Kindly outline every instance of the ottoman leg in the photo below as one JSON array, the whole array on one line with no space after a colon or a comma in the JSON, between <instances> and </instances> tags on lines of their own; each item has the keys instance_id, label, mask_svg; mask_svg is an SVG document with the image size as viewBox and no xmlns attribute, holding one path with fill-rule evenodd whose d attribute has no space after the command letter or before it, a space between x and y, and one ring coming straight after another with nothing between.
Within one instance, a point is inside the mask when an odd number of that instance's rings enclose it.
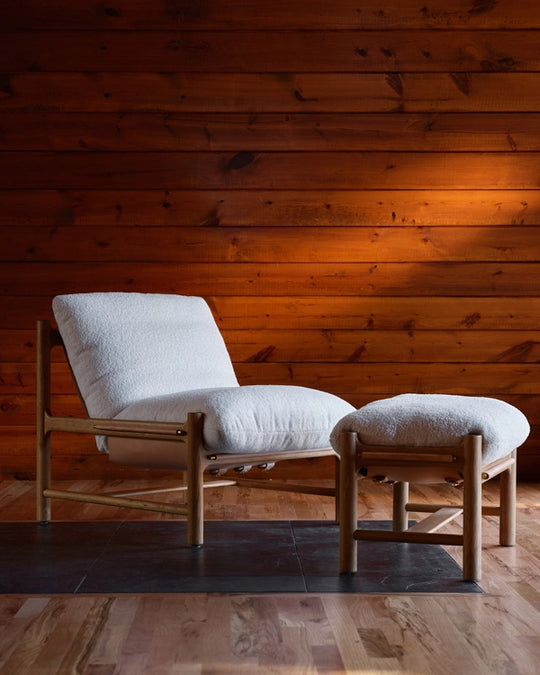
<instances>
[{"instance_id":1,"label":"ottoman leg","mask_svg":"<svg viewBox=\"0 0 540 675\"><path fill-rule=\"evenodd\" d=\"M357 528L357 501L358 491L356 469L356 432L345 431L340 434L339 444L340 452L339 504L340 514L339 518L340 550L340 573L355 573L357 569L357 543L354 537L354 533Z\"/></svg>"},{"instance_id":2,"label":"ottoman leg","mask_svg":"<svg viewBox=\"0 0 540 675\"><path fill-rule=\"evenodd\" d=\"M393 532L405 532L408 528L408 514L406 508L409 497L409 482L396 482L393 487Z\"/></svg>"},{"instance_id":3,"label":"ottoman leg","mask_svg":"<svg viewBox=\"0 0 540 675\"><path fill-rule=\"evenodd\" d=\"M465 457L463 483L463 579L467 581L481 580L481 572L482 486L481 480L482 460L482 435L467 435L464 440L464 449Z\"/></svg>"}]
</instances>

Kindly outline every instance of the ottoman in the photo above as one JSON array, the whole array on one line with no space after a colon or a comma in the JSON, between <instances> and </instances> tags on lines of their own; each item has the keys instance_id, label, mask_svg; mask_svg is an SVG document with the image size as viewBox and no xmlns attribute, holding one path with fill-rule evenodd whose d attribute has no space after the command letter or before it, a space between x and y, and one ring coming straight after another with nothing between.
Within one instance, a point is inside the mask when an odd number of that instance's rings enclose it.
<instances>
[{"instance_id":1,"label":"ottoman","mask_svg":"<svg viewBox=\"0 0 540 675\"><path fill-rule=\"evenodd\" d=\"M391 541L463 546L463 579L468 581L481 579L481 528L482 514L499 516L499 545L512 546L515 540L516 450L528 437L530 428L526 417L514 406L493 398L435 394L403 394L387 399L375 401L347 415L336 424L331 435L331 443L340 457L340 469L338 483L340 530L340 573L355 573L357 568L357 540ZM392 531L357 530L358 478L371 478L378 482L393 484ZM460 506L409 503L409 483L447 483L463 489L463 498ZM496 476L500 476L500 498L498 506L482 507L482 483ZM462 534L446 534L438 531L459 515L463 516ZM431 514L413 526L408 526L408 512Z\"/></svg>"}]
</instances>

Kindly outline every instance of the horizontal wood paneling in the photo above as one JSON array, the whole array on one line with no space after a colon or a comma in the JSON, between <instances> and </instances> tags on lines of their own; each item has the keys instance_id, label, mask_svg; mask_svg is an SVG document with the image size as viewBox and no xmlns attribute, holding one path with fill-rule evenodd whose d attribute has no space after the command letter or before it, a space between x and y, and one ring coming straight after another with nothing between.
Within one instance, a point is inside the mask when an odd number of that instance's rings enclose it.
<instances>
[{"instance_id":1,"label":"horizontal wood paneling","mask_svg":"<svg viewBox=\"0 0 540 675\"><path fill-rule=\"evenodd\" d=\"M4 75L0 102L0 111L27 112L198 112L235 112L257 114L264 112L341 112L346 113L391 112L537 112L540 107L540 72L450 73L295 73L248 74L242 73L79 73L65 72L43 73L27 72Z\"/></svg>"},{"instance_id":2,"label":"horizontal wood paneling","mask_svg":"<svg viewBox=\"0 0 540 675\"><path fill-rule=\"evenodd\" d=\"M151 288L154 292L202 295L210 288L224 295L253 296L290 296L292 288L298 296L417 296L463 296L538 296L538 263L454 263L448 262L426 263L245 263L211 263L195 262L187 264L134 262L130 263L42 263L5 263L0 266L0 291L7 295L46 295L50 297L60 293L116 290L123 291L144 292ZM219 290L215 287L219 278Z\"/></svg>"},{"instance_id":3,"label":"horizontal wood paneling","mask_svg":"<svg viewBox=\"0 0 540 675\"><path fill-rule=\"evenodd\" d=\"M1 116L1 147L6 150L101 151L252 151L254 147L261 151L381 151L433 151L498 151L540 151L540 113L502 113L494 115L470 113L388 113L384 115L369 113L354 114L298 113L277 114L211 113L74 113L36 112L6 113Z\"/></svg>"},{"instance_id":4,"label":"horizontal wood paneling","mask_svg":"<svg viewBox=\"0 0 540 675\"><path fill-rule=\"evenodd\" d=\"M320 72L365 72L414 71L434 72L540 71L539 31L529 29L505 33L500 31L444 31L436 32L416 31L396 32L380 31L362 32L355 30L297 32L292 41L290 31L274 31L266 33L262 50L260 31L215 31L186 33L182 30L159 32L139 31L119 32L85 31L65 31L0 34L4 48L0 56L0 69L7 72L32 71L64 71L68 61L70 70L110 72L224 72L312 72L315 68Z\"/></svg>"},{"instance_id":5,"label":"horizontal wood paneling","mask_svg":"<svg viewBox=\"0 0 540 675\"><path fill-rule=\"evenodd\" d=\"M325 331L292 330L272 331L244 331L224 331L224 337L229 347L233 360L251 362L338 362L359 363L382 362L407 362L432 363L435 371L437 362L469 363L501 362L540 363L540 341L536 332L502 331L483 331L479 334L464 332L409 331L400 333L398 339L395 331L349 331L345 330Z\"/></svg>"},{"instance_id":6,"label":"horizontal wood paneling","mask_svg":"<svg viewBox=\"0 0 540 675\"><path fill-rule=\"evenodd\" d=\"M495 396L520 407L532 422L531 436L520 451L520 476L540 478L539 230L540 216L540 7L536 1L435 0L429 4L408 0L301 0L269 3L258 0L120 0L109 5L89 0L10 0L2 6L0 66L0 477L32 477L36 318L52 318L51 298L58 293L118 290L202 295L209 301L242 383L290 383L327 389L359 406L375 399L409 391ZM55 438L57 476L107 476L107 459L96 453L92 438ZM54 405L68 415L82 412L61 350L54 353ZM294 466L290 475L328 475L329 465L317 462ZM131 470L113 466L111 475L129 476Z\"/></svg>"},{"instance_id":7,"label":"horizontal wood paneling","mask_svg":"<svg viewBox=\"0 0 540 675\"><path fill-rule=\"evenodd\" d=\"M540 190L362 190L284 190L280 191L262 190L146 190L0 190L0 225L30 225L91 227L109 225L129 227L140 226L269 226L303 227L307 225L370 226L451 225L536 226L540 224Z\"/></svg>"},{"instance_id":8,"label":"horizontal wood paneling","mask_svg":"<svg viewBox=\"0 0 540 675\"><path fill-rule=\"evenodd\" d=\"M298 329L316 326L321 329L392 330L498 330L536 330L540 306L540 297L509 297L502 303L499 298L449 297L382 297L372 298L367 296L345 297L311 297L306 298L298 297L254 297L212 297L209 301L219 324L224 330L230 330L240 325L251 329L291 327L291 321Z\"/></svg>"},{"instance_id":9,"label":"horizontal wood paneling","mask_svg":"<svg viewBox=\"0 0 540 675\"><path fill-rule=\"evenodd\" d=\"M286 28L298 30L313 29L382 29L387 30L425 28L434 29L463 28L472 29L517 29L540 28L536 0L450 0L431 0L429 5L412 0L364 0L361 4L356 0L340 0L330 3L326 0L276 0L270 5L259 0L229 0L225 3L220 0L154 0L150 2L135 0L117 0L110 6L90 0L48 0L45 5L42 0L8 0L4 29L33 30L74 28L82 30L124 29L169 30L174 26L186 30L256 28L262 30Z\"/></svg>"},{"instance_id":10,"label":"horizontal wood paneling","mask_svg":"<svg viewBox=\"0 0 540 675\"><path fill-rule=\"evenodd\" d=\"M149 153L5 152L0 155L0 170L5 176L4 187L14 189L51 189L60 184L66 188L169 189L265 189L284 190L293 188L306 190L355 189L450 189L467 188L488 189L501 185L518 189L537 189L540 153L423 153L351 152L271 153L256 152L224 153Z\"/></svg>"},{"instance_id":11,"label":"horizontal wood paneling","mask_svg":"<svg viewBox=\"0 0 540 675\"><path fill-rule=\"evenodd\" d=\"M252 262L318 262L321 248L325 251L325 262L383 262L401 261L405 249L410 262L455 261L470 261L470 248L474 246L476 260L536 262L540 236L537 242L528 227L510 227L434 227L424 226L392 228L388 227L330 227L288 228L284 227L208 228L171 227L136 228L112 227L78 229L59 226L52 229L37 226L0 227L0 238L8 244L0 255L0 261L114 261L120 258L124 261L205 262L232 262L248 260Z\"/></svg>"},{"instance_id":12,"label":"horizontal wood paneling","mask_svg":"<svg viewBox=\"0 0 540 675\"><path fill-rule=\"evenodd\" d=\"M449 364L412 364L408 363L392 364L326 364L324 370L319 367L313 368L310 363L294 364L242 364L237 365L238 376L245 385L266 382L273 384L293 381L302 386L309 386L334 392L361 393L367 390L378 395L398 394L408 390L420 393L439 393L474 395L495 395L501 391L518 394L536 394L540 385L540 364L498 364L488 367L484 364L479 365Z\"/></svg>"}]
</instances>

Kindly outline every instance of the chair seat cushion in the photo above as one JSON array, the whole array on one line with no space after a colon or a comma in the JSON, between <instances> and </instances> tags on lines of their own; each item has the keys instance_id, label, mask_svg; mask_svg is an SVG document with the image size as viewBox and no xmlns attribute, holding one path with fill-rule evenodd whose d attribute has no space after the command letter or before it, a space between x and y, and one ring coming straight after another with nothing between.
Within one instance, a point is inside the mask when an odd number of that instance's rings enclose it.
<instances>
[{"instance_id":1,"label":"chair seat cushion","mask_svg":"<svg viewBox=\"0 0 540 675\"><path fill-rule=\"evenodd\" d=\"M330 446L329 436L332 429L339 419L354 410L353 406L337 396L318 390L293 385L252 385L246 386L196 390L142 400L129 405L115 419L184 422L188 412L204 412L203 437L205 448L211 453L253 453L325 448ZM125 448L134 442L124 438L123 458L125 462ZM118 444L119 440L110 438L109 445ZM150 453L152 446L150 441L144 441ZM168 444L169 448L181 444Z\"/></svg>"},{"instance_id":2,"label":"chair seat cushion","mask_svg":"<svg viewBox=\"0 0 540 675\"><path fill-rule=\"evenodd\" d=\"M505 402L491 398L436 394L403 394L392 398L375 401L345 416L334 428L331 435L332 446L337 450L340 431L356 431L362 443L372 445L415 446L431 446L440 447L457 445L466 434L481 434L483 438L483 463L487 464L505 456L524 442L530 433L530 428L526 417L515 407Z\"/></svg>"}]
</instances>

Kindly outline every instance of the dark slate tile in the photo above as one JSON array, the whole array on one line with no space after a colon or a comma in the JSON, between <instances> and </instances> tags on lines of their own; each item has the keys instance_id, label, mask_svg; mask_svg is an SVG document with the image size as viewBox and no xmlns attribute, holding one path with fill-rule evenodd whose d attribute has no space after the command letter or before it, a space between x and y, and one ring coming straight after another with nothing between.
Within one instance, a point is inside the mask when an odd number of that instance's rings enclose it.
<instances>
[{"instance_id":1,"label":"dark slate tile","mask_svg":"<svg viewBox=\"0 0 540 675\"><path fill-rule=\"evenodd\" d=\"M1 523L0 531L0 593L75 593L106 545L113 538L119 523L51 523L46 525L35 523Z\"/></svg>"},{"instance_id":2,"label":"dark slate tile","mask_svg":"<svg viewBox=\"0 0 540 675\"><path fill-rule=\"evenodd\" d=\"M259 543L270 544L292 538L292 523L289 521L207 521L205 524L205 541L216 544L221 542L229 546L232 538L238 543L243 543L250 544Z\"/></svg>"},{"instance_id":3,"label":"dark slate tile","mask_svg":"<svg viewBox=\"0 0 540 675\"><path fill-rule=\"evenodd\" d=\"M153 575L149 573L130 575L128 579L122 580L118 578L97 580L89 578L81 587L79 592L84 593L193 593L302 593L307 592L304 577L300 574L289 576L285 575L271 576L186 576L182 573L178 573L174 576Z\"/></svg>"},{"instance_id":4,"label":"dark slate tile","mask_svg":"<svg viewBox=\"0 0 540 675\"><path fill-rule=\"evenodd\" d=\"M81 592L219 592L223 589L233 593L247 587L252 592L278 592L274 589L288 589L298 592L306 591L300 564L289 523L225 522L208 522L205 528L205 545L199 548L187 546L185 522L164 522L126 522L120 528L81 587ZM129 575L125 573L125 560L129 560Z\"/></svg>"},{"instance_id":5,"label":"dark slate tile","mask_svg":"<svg viewBox=\"0 0 540 675\"><path fill-rule=\"evenodd\" d=\"M427 567L433 575L442 564L443 572L456 571L461 575L460 567L440 546L401 543L357 541L359 570L368 573L376 573L383 574L390 569L393 576L424 576ZM292 525L297 547L303 563L303 569L306 574L320 574L324 576L336 569L339 561L339 527L335 524L319 524L301 521ZM386 523L376 522L371 529L386 529Z\"/></svg>"},{"instance_id":6,"label":"dark slate tile","mask_svg":"<svg viewBox=\"0 0 540 675\"><path fill-rule=\"evenodd\" d=\"M293 530L303 567L308 592L354 592L358 593L435 592L482 592L477 583L462 581L462 569L442 547L435 545L383 542L358 541L358 572L354 575L335 575L339 562L339 528L337 524L323 524L310 521L292 522ZM363 525L373 529L390 529L390 523L383 521L371 521Z\"/></svg>"},{"instance_id":7,"label":"dark slate tile","mask_svg":"<svg viewBox=\"0 0 540 675\"><path fill-rule=\"evenodd\" d=\"M0 593L146 593L219 592L228 593L347 592L361 593L428 592L482 592L476 584L466 584L461 581L461 570L455 561L439 546L366 542L359 542L359 572L355 575L338 575L338 526L331 522L298 521L286 522L234 522L210 521L205 524L205 546L198 548L186 546L187 527L185 521L131 521L120 523L52 523L46 526L30 523L0 524L0 570Z\"/></svg>"},{"instance_id":8,"label":"dark slate tile","mask_svg":"<svg viewBox=\"0 0 540 675\"><path fill-rule=\"evenodd\" d=\"M416 578L416 580L394 577L390 574L384 577L369 573L365 574L360 571L355 575L320 576L312 577L306 575L306 587L308 593L380 593L384 594L397 593L482 593L480 586L474 582L464 582L461 578L461 571L458 566L458 576L443 578L428 579L428 572L425 578Z\"/></svg>"}]
</instances>

